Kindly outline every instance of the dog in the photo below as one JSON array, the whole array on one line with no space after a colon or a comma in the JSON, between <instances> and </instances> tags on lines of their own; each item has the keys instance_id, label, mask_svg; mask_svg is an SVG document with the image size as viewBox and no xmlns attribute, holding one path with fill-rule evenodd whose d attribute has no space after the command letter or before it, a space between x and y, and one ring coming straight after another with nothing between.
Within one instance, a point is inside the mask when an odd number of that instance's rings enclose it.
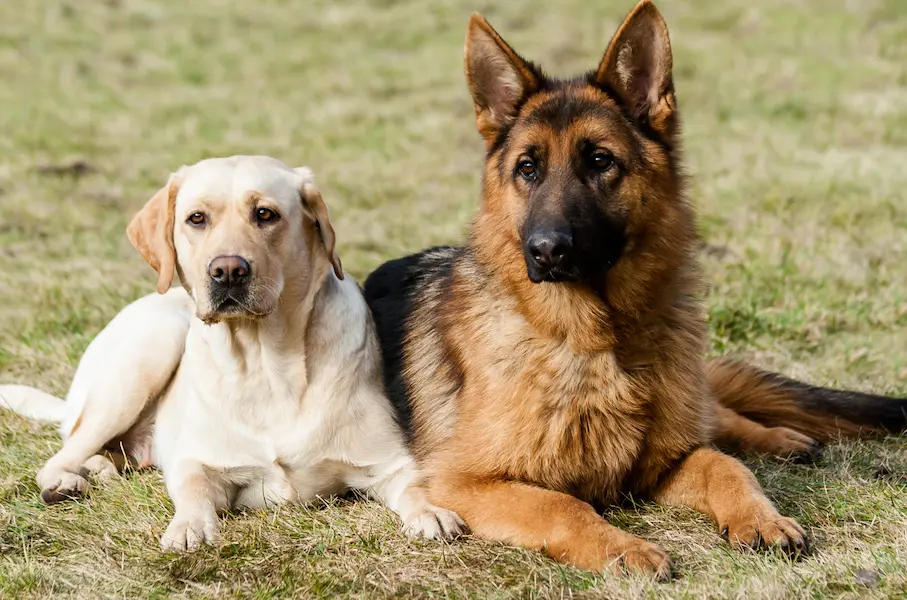
<instances>
[{"instance_id":1,"label":"dog","mask_svg":"<svg viewBox=\"0 0 907 600\"><path fill-rule=\"evenodd\" d=\"M797 522L778 513L744 464L713 447L713 443L784 456L813 452L819 438L880 428L903 430L907 401L812 387L730 361L706 363L707 333L695 214L685 195L669 34L653 2L642 0L619 27L596 70L575 79L556 80L516 53L478 13L471 17L466 38L465 71L486 153L481 201L464 246L435 248L383 264L366 280L365 293L377 325L385 366L385 385L424 474L430 502L457 512L477 537L543 550L556 560L593 570L621 568L668 578L670 557L656 545L611 526L599 512L629 495L663 504L685 506L707 514L735 545L777 547L795 555L807 550L807 534Z\"/></svg>"},{"instance_id":2,"label":"dog","mask_svg":"<svg viewBox=\"0 0 907 600\"><path fill-rule=\"evenodd\" d=\"M91 343L80 362L66 401L23 386L0 386L0 403L35 418L62 421L63 448L47 462L36 477L47 503L86 493L90 477L115 475L127 464L160 467L176 511L160 542L163 550L186 551L219 540L219 512L290 502L305 502L354 489L381 500L400 516L407 534L435 539L459 534L463 522L452 512L430 504L418 484L417 471L382 385L380 353L372 319L359 286L342 268L327 208L307 167L292 169L270 157L239 156L206 160L178 170L133 219L128 228L129 240L158 273L157 294L141 298L121 311ZM175 273L184 287L170 289Z\"/></svg>"}]
</instances>

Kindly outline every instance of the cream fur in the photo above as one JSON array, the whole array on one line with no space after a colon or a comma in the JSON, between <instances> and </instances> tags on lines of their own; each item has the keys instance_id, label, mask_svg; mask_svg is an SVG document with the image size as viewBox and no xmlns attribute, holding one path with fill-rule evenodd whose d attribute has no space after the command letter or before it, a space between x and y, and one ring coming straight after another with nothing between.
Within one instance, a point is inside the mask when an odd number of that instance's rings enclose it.
<instances>
[{"instance_id":1,"label":"cream fur","mask_svg":"<svg viewBox=\"0 0 907 600\"><path fill-rule=\"evenodd\" d=\"M86 492L90 475L110 476L127 462L161 467L176 515L160 540L165 550L187 550L219 539L219 512L234 508L258 508L285 502L304 502L356 488L398 512L408 535L436 538L459 534L464 525L457 515L428 503L414 463L382 389L380 357L372 319L358 285L346 274L341 280L330 267L331 252L315 240L331 223L313 223L315 211L303 191L314 185L308 168L292 169L268 157L233 157L207 160L182 169L171 178L174 259L184 287L140 298L120 312L89 346L81 360L64 406L43 392L21 386L0 386L0 404L34 417L60 420L64 446L36 476L47 502ZM219 314L207 288L207 266L214 256L241 253L252 265L256 294L247 314ZM247 221L249 198L252 193L281 216L283 229L269 232ZM185 226L186 215L204 206L211 222L203 231ZM143 212L166 209L167 187L162 205L142 210L136 220L154 217Z\"/></svg>"}]
</instances>

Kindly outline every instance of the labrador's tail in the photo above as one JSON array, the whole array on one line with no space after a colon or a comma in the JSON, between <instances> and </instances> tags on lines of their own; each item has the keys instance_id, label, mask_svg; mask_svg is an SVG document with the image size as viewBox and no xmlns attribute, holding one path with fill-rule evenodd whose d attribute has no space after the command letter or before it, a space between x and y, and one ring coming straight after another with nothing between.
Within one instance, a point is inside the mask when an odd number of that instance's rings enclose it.
<instances>
[{"instance_id":1,"label":"labrador's tail","mask_svg":"<svg viewBox=\"0 0 907 600\"><path fill-rule=\"evenodd\" d=\"M44 422L59 423L64 420L66 407L65 401L38 389L21 385L0 385L0 408L5 408L31 419Z\"/></svg>"}]
</instances>

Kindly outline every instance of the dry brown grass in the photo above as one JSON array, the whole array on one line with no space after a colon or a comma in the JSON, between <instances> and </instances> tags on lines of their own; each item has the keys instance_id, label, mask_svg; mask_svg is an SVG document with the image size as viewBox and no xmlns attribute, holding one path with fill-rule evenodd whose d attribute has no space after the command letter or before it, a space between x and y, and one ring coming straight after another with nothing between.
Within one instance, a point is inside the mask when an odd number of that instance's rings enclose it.
<instances>
[{"instance_id":1,"label":"dry brown grass","mask_svg":"<svg viewBox=\"0 0 907 600\"><path fill-rule=\"evenodd\" d=\"M124 224L176 166L214 155L265 153L315 169L337 222L343 262L360 278L385 259L432 244L459 241L476 201L482 151L461 71L462 41L468 12L479 9L522 51L560 74L582 71L594 65L630 2L495 3L389 1L225 2L35 0L0 4L0 381L27 382L63 394L86 343L129 300L153 289L153 276L124 239ZM907 168L907 16L901 0L765 0L661 0L673 36L678 94L685 117L688 160L706 239L714 352L731 352L813 382L907 395ZM611 520L666 547L679 568L671 584L595 576L555 565L534 553L473 541L444 545L407 541L383 507L338 499L323 506L230 517L224 546L189 556L160 555L156 544L172 510L156 473L132 474L71 505L43 507L33 480L34 471L60 444L52 431L3 413L0 417L0 596L11 598L79 597L398 597L815 598L907 596L907 444L901 439L833 446L816 467L750 460L770 496L808 528L816 543L813 555L794 564L776 556L734 553L720 540L706 520L688 511L641 506L612 512Z\"/></svg>"}]
</instances>

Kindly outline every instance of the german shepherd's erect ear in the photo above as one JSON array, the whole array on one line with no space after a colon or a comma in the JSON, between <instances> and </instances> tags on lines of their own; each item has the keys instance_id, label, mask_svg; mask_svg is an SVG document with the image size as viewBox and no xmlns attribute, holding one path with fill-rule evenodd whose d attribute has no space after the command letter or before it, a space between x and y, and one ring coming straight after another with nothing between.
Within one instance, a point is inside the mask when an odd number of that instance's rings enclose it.
<instances>
[{"instance_id":1,"label":"german shepherd's erect ear","mask_svg":"<svg viewBox=\"0 0 907 600\"><path fill-rule=\"evenodd\" d=\"M626 18L612 39L597 69L590 77L590 83L613 93L627 108L633 117L666 137L672 137L676 128L675 103L672 78L672 54L667 26L656 6L649 0L642 0ZM478 129L490 147L501 131L513 123L523 102L544 85L545 77L535 65L519 56L488 23L481 15L474 13L470 19L467 32L465 55L466 78L474 103Z\"/></svg>"},{"instance_id":2,"label":"german shepherd's erect ear","mask_svg":"<svg viewBox=\"0 0 907 600\"><path fill-rule=\"evenodd\" d=\"M645 123L658 133L669 137L673 135L676 125L676 113L672 74L672 54L667 26L658 9L648 0L642 0L626 18L612 39L594 76L595 85L615 92L634 117Z\"/></svg>"},{"instance_id":3,"label":"german shepherd's erect ear","mask_svg":"<svg viewBox=\"0 0 907 600\"><path fill-rule=\"evenodd\" d=\"M478 130L485 139L490 147L499 133L513 123L522 102L538 89L542 76L533 65L519 56L486 21L480 14L474 12L469 19L465 48L465 70L467 82L474 102Z\"/></svg>"}]
</instances>

